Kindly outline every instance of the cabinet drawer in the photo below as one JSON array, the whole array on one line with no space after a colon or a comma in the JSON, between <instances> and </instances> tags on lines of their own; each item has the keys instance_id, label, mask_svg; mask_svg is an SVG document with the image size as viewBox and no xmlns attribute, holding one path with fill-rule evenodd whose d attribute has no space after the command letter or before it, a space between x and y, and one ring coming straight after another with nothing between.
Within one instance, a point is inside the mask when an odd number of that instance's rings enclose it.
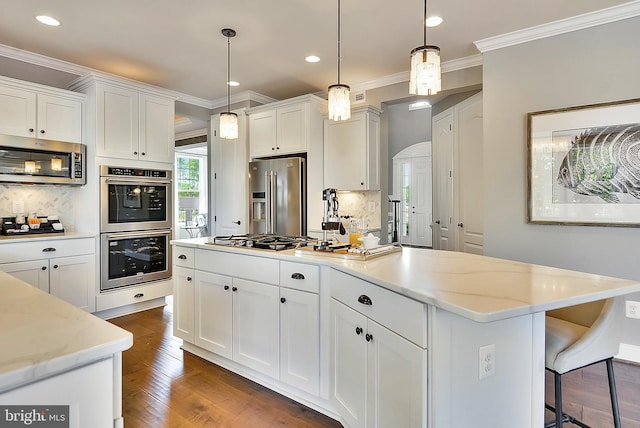
<instances>
[{"instance_id":1,"label":"cabinet drawer","mask_svg":"<svg viewBox=\"0 0 640 428\"><path fill-rule=\"evenodd\" d=\"M332 269L330 281L331 287L331 296L335 299L379 323L423 348L427 348L427 305L411 299L355 277ZM372 304L364 304L359 301L366 301L367 296Z\"/></svg>"},{"instance_id":2,"label":"cabinet drawer","mask_svg":"<svg viewBox=\"0 0 640 428\"><path fill-rule=\"evenodd\" d=\"M284 287L315 293L319 293L319 266L293 262L280 261L280 285Z\"/></svg>"},{"instance_id":3,"label":"cabinet drawer","mask_svg":"<svg viewBox=\"0 0 640 428\"><path fill-rule=\"evenodd\" d=\"M195 269L254 281L272 284L279 284L279 261L274 259L217 251L196 249L195 254Z\"/></svg>"},{"instance_id":4,"label":"cabinet drawer","mask_svg":"<svg viewBox=\"0 0 640 428\"><path fill-rule=\"evenodd\" d=\"M32 242L26 242L6 243L0 244L0 263L4 263L20 261L48 259L52 258L91 254L95 254L95 238L82 238L80 239L66 239L40 240Z\"/></svg>"},{"instance_id":5,"label":"cabinet drawer","mask_svg":"<svg viewBox=\"0 0 640 428\"><path fill-rule=\"evenodd\" d=\"M187 247L179 246L174 246L172 253L172 261L174 265L189 268L194 268L195 264L195 249Z\"/></svg>"}]
</instances>

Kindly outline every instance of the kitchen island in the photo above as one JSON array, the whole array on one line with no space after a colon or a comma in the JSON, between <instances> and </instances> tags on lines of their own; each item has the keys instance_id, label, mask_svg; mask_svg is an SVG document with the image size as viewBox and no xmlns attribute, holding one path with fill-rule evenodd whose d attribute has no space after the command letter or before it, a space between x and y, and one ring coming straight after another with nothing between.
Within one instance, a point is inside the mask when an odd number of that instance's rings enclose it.
<instances>
[{"instance_id":1,"label":"kitchen island","mask_svg":"<svg viewBox=\"0 0 640 428\"><path fill-rule=\"evenodd\" d=\"M0 406L19 405L27 412L29 407L44 406L69 406L69 427L122 427L122 387L121 383L122 361L121 352L132 346L133 340L132 334L44 292L4 272L0 272L0 341L2 348L0 355Z\"/></svg>"},{"instance_id":2,"label":"kitchen island","mask_svg":"<svg viewBox=\"0 0 640 428\"><path fill-rule=\"evenodd\" d=\"M544 371L545 311L640 291L640 283L631 281L456 252L445 252L410 248L367 261L339 259L314 254L296 254L294 250L270 251L210 245L206 238L174 241L174 333L184 339L184 348L337 419L349 427L384 426L412 426L436 428L512 426L536 428L544 424Z\"/></svg>"}]
</instances>

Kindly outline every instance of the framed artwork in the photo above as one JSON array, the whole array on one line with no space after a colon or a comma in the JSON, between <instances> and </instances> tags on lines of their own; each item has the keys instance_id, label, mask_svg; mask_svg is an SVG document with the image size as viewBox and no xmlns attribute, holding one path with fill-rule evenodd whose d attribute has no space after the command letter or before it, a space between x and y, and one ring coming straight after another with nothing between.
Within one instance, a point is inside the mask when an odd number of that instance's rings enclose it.
<instances>
[{"instance_id":1,"label":"framed artwork","mask_svg":"<svg viewBox=\"0 0 640 428\"><path fill-rule=\"evenodd\" d=\"M640 98L624 101L528 113L528 222L535 224L560 224L608 226L640 226Z\"/></svg>"}]
</instances>

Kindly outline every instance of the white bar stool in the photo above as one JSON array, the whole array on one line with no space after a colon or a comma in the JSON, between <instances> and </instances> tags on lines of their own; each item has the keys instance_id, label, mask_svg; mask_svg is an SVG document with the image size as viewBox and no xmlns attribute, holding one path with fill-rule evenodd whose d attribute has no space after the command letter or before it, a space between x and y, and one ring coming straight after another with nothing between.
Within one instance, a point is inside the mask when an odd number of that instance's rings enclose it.
<instances>
[{"instance_id":1,"label":"white bar stool","mask_svg":"<svg viewBox=\"0 0 640 428\"><path fill-rule=\"evenodd\" d=\"M624 316L624 297L615 298L588 303L546 312L546 338L545 361L546 369L554 373L555 408L546 405L547 409L555 412L555 421L544 426L561 428L564 422L569 422L584 428L589 428L587 425L562 411L561 375L597 363L605 361L607 368L614 426L621 428L613 368L613 357L618 353L622 324Z\"/></svg>"}]
</instances>

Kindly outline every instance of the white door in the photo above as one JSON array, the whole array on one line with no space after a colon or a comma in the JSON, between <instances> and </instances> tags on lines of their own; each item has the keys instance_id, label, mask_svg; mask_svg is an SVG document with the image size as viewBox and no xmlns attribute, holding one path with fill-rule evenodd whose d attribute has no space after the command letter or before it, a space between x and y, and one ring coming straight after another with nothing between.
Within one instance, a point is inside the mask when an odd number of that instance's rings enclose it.
<instances>
[{"instance_id":1,"label":"white door","mask_svg":"<svg viewBox=\"0 0 640 428\"><path fill-rule=\"evenodd\" d=\"M209 211L214 213L215 231L216 236L248 233L248 164L246 134L245 129L246 117L243 113L238 115L239 125L239 138L235 140L222 139L218 135L219 115L212 116L211 121L212 148L209 152L213 155L214 169L213 180L215 199L215 208Z\"/></svg>"},{"instance_id":2,"label":"white door","mask_svg":"<svg viewBox=\"0 0 640 428\"><path fill-rule=\"evenodd\" d=\"M427 399L426 394L427 388L426 371L427 357L426 352L407 340L371 320L368 320L367 332L368 346L367 352L368 356L369 379L367 383L368 410L367 414L368 426L377 427L426 427L426 414L423 410Z\"/></svg>"},{"instance_id":3,"label":"white door","mask_svg":"<svg viewBox=\"0 0 640 428\"><path fill-rule=\"evenodd\" d=\"M483 254L483 101L481 92L456 105L456 141L456 163L455 174L456 180L455 191L457 204L455 221L457 229L456 240L456 250L477 254Z\"/></svg>"},{"instance_id":4,"label":"white door","mask_svg":"<svg viewBox=\"0 0 640 428\"><path fill-rule=\"evenodd\" d=\"M330 400L336 408L338 413L345 421L347 426L351 428L366 427L367 355L367 343L364 338L367 326L367 318L343 304L331 299L331 331L332 341L330 362L331 387ZM393 424L389 426L401 426Z\"/></svg>"},{"instance_id":5,"label":"white door","mask_svg":"<svg viewBox=\"0 0 640 428\"><path fill-rule=\"evenodd\" d=\"M189 342L194 342L195 297L195 285L194 270L187 268L174 265L172 274L173 280L173 303L174 307L173 322L173 335Z\"/></svg>"},{"instance_id":6,"label":"white door","mask_svg":"<svg viewBox=\"0 0 640 428\"><path fill-rule=\"evenodd\" d=\"M23 281L48 293L49 291L49 261L45 259L46 260L41 260L0 264L0 271L5 272Z\"/></svg>"},{"instance_id":7,"label":"white door","mask_svg":"<svg viewBox=\"0 0 640 428\"><path fill-rule=\"evenodd\" d=\"M453 153L454 145L453 122L453 109L451 108L439 114L433 118L433 134L432 138L433 160L433 181L434 185L433 208L433 248L441 250L454 250L454 242L451 227L453 215Z\"/></svg>"},{"instance_id":8,"label":"white door","mask_svg":"<svg viewBox=\"0 0 640 428\"><path fill-rule=\"evenodd\" d=\"M233 360L250 368L278 379L279 375L279 287L277 286L234 278L233 289Z\"/></svg>"},{"instance_id":9,"label":"white door","mask_svg":"<svg viewBox=\"0 0 640 428\"><path fill-rule=\"evenodd\" d=\"M94 276L95 272L95 255L84 255L71 257L57 258L50 260L50 279L49 290L50 294L60 298L77 307L86 311L91 312L95 311L95 306L92 301L94 294L90 290L95 284Z\"/></svg>"},{"instance_id":10,"label":"white door","mask_svg":"<svg viewBox=\"0 0 640 428\"><path fill-rule=\"evenodd\" d=\"M281 287L280 295L280 380L290 385L314 395L319 395L319 294L290 289Z\"/></svg>"},{"instance_id":11,"label":"white door","mask_svg":"<svg viewBox=\"0 0 640 428\"><path fill-rule=\"evenodd\" d=\"M232 278L220 275L198 271L196 278L195 305L195 336L194 341L196 345L227 358L232 359Z\"/></svg>"}]
</instances>

